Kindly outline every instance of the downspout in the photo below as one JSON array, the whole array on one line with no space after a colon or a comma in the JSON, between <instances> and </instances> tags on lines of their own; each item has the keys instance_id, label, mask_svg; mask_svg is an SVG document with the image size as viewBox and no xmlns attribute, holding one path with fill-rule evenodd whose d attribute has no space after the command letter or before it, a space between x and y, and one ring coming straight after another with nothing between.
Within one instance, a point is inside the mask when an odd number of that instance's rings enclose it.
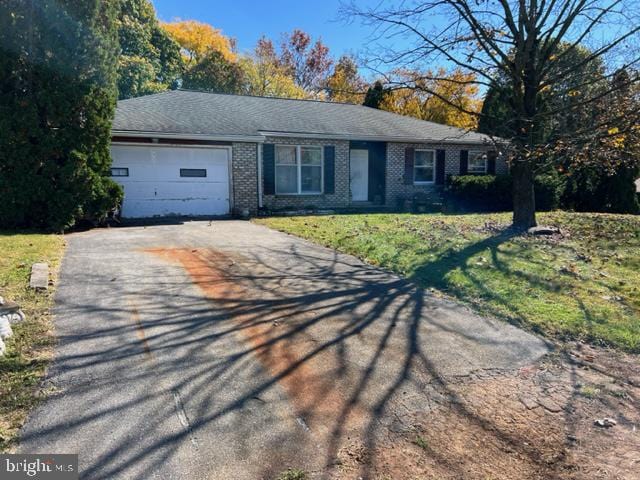
<instances>
[{"instance_id":1,"label":"downspout","mask_svg":"<svg viewBox=\"0 0 640 480\"><path fill-rule=\"evenodd\" d=\"M261 144L257 142L256 146L257 150L257 168L258 176L257 174L258 180L258 206L261 210L263 206L263 192L262 169L262 151Z\"/></svg>"}]
</instances>

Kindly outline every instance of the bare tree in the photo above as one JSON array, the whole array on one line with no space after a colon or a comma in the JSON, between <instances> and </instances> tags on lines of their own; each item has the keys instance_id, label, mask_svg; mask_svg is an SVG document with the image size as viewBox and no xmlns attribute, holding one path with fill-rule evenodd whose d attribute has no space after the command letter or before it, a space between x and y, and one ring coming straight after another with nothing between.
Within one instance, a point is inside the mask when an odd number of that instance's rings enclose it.
<instances>
[{"instance_id":1,"label":"bare tree","mask_svg":"<svg viewBox=\"0 0 640 480\"><path fill-rule=\"evenodd\" d=\"M369 53L370 65L378 71L392 71L400 66L433 71L434 66L447 65L475 75L467 81L485 89L508 83L507 102L512 117L510 145L514 151L510 158L514 187L513 192L514 202L513 223L518 229L536 226L534 188L534 174L546 151L555 149L555 145L549 145L543 131L548 117L557 114L549 105L562 105L562 109L578 109L639 81L637 74L630 75L623 86L618 82L609 82L609 88L594 95L581 95L576 102L550 102L549 95L568 96L575 94L558 87L565 76L589 62L606 60L611 78L619 70L633 71L640 59L637 47L640 34L640 6L636 0L431 0L399 3L381 2L375 8L362 8L353 3L342 5L343 13L374 27L374 47ZM601 125L585 125L586 129L597 130L604 134L620 135L621 128L611 129L605 122ZM584 45L588 46L590 54L574 62L561 61L571 57L573 52ZM563 149L573 140L564 138ZM634 128L634 122L627 119L628 128ZM591 79L583 78L584 84L588 85ZM463 106L452 104L466 113Z\"/></svg>"}]
</instances>

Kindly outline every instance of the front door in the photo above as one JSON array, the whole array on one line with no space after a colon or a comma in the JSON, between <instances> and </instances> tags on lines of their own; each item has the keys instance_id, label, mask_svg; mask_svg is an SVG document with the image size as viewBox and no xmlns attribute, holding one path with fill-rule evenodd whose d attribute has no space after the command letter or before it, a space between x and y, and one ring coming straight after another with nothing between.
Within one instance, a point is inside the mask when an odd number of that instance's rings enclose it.
<instances>
[{"instance_id":1,"label":"front door","mask_svg":"<svg viewBox=\"0 0 640 480\"><path fill-rule=\"evenodd\" d=\"M350 150L350 186L352 198L352 201L368 201L369 170L369 154L368 150L361 149L355 150Z\"/></svg>"}]
</instances>

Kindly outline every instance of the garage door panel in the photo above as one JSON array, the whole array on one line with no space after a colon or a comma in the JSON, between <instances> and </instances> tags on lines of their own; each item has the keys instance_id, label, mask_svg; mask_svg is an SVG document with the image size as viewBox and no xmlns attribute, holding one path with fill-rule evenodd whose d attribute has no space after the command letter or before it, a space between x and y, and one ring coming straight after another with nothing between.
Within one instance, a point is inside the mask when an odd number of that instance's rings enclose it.
<instances>
[{"instance_id":1,"label":"garage door panel","mask_svg":"<svg viewBox=\"0 0 640 480\"><path fill-rule=\"evenodd\" d=\"M199 183L193 182L179 182L121 182L127 192L127 197L131 199L147 199L151 200L156 199L160 200L167 199L187 199L196 197L204 199L208 198L212 198L220 200L227 200L229 196L228 183L216 182Z\"/></svg>"},{"instance_id":2,"label":"garage door panel","mask_svg":"<svg viewBox=\"0 0 640 480\"><path fill-rule=\"evenodd\" d=\"M189 206L185 206L186 200L165 199L155 200L151 202L146 199L129 199L123 206L122 216L126 218L144 218L160 216L200 216L217 215L211 212L211 203L209 200L193 199L188 200Z\"/></svg>"},{"instance_id":3,"label":"garage door panel","mask_svg":"<svg viewBox=\"0 0 640 480\"><path fill-rule=\"evenodd\" d=\"M230 209L229 164L229 150L224 148L162 147L113 145L112 149L113 167L128 168L129 176L112 178L124 187L125 195L122 212L123 217L137 218L157 216L178 215L196 216L228 214ZM206 169L206 177L181 177L180 169Z\"/></svg>"}]
</instances>

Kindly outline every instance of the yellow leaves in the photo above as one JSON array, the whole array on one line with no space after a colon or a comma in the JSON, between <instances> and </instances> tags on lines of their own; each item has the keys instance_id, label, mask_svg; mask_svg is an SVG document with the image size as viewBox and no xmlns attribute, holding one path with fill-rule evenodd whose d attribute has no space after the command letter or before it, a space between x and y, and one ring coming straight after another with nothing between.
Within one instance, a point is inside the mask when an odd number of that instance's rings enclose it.
<instances>
[{"instance_id":1,"label":"yellow leaves","mask_svg":"<svg viewBox=\"0 0 640 480\"><path fill-rule=\"evenodd\" d=\"M623 149L625 146L626 141L625 143L626 138L625 135L617 135L613 137L609 143L609 145L613 148L619 149Z\"/></svg>"},{"instance_id":2,"label":"yellow leaves","mask_svg":"<svg viewBox=\"0 0 640 480\"><path fill-rule=\"evenodd\" d=\"M308 94L305 90L295 84L294 80L276 65L269 62L263 61L265 59L244 57L239 59L239 65L243 69L247 83L248 93L253 95L282 97L289 98L307 98Z\"/></svg>"},{"instance_id":3,"label":"yellow leaves","mask_svg":"<svg viewBox=\"0 0 640 480\"><path fill-rule=\"evenodd\" d=\"M233 50L233 41L228 37L222 34L220 30L215 28L208 24L192 20L177 21L161 24L162 28L172 36L179 44L182 48L185 59L188 63L199 61L211 51L219 51L227 61L237 61L237 56Z\"/></svg>"},{"instance_id":4,"label":"yellow leaves","mask_svg":"<svg viewBox=\"0 0 640 480\"><path fill-rule=\"evenodd\" d=\"M618 127L611 127L606 130L608 136L601 140L602 144L611 149L617 149L621 150L625 148L626 144L627 136L626 134L619 133L620 131Z\"/></svg>"},{"instance_id":5,"label":"yellow leaves","mask_svg":"<svg viewBox=\"0 0 640 480\"><path fill-rule=\"evenodd\" d=\"M406 88L395 90L385 97L381 105L381 109L409 116L466 129L475 129L477 125L477 116L467 112L479 112L482 107L482 101L478 98L479 94L478 86L474 84L475 76L459 70L449 72L441 69L437 72L423 72L401 71L397 72L403 81L416 84L416 89Z\"/></svg>"},{"instance_id":6,"label":"yellow leaves","mask_svg":"<svg viewBox=\"0 0 640 480\"><path fill-rule=\"evenodd\" d=\"M361 104L365 97L364 91L366 88L366 82L358 75L358 66L354 58L346 55L342 55L336 64L333 72L327 79L326 84L329 96L332 101Z\"/></svg>"}]
</instances>

